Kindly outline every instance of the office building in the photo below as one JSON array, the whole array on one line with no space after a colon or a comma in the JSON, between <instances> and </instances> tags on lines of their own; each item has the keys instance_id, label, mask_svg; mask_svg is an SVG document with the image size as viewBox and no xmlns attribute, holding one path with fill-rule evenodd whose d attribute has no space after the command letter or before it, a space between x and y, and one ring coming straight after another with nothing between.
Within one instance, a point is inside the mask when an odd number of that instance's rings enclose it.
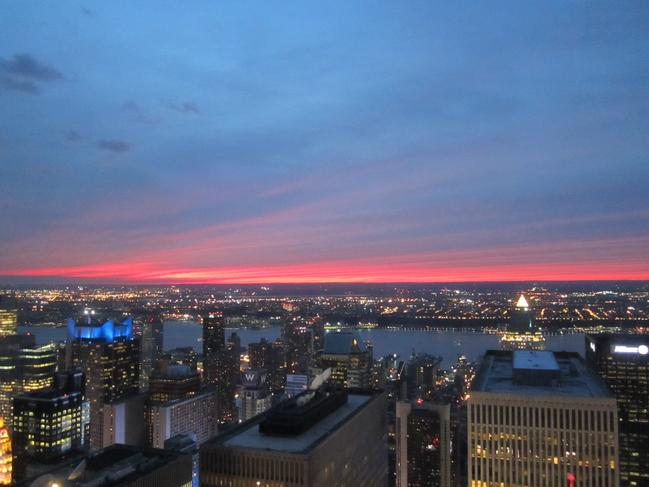
<instances>
[{"instance_id":1,"label":"office building","mask_svg":"<svg viewBox=\"0 0 649 487\"><path fill-rule=\"evenodd\" d=\"M12 419L12 400L17 395L53 386L57 363L57 346L53 344L37 346L33 335L13 335L0 337L0 413L9 427Z\"/></svg>"},{"instance_id":2,"label":"office building","mask_svg":"<svg viewBox=\"0 0 649 487\"><path fill-rule=\"evenodd\" d=\"M314 352L313 345L313 333L301 320L294 320L286 323L282 329L282 342L284 346L286 369L286 373L291 374L303 374L308 372Z\"/></svg>"},{"instance_id":3,"label":"office building","mask_svg":"<svg viewBox=\"0 0 649 487\"><path fill-rule=\"evenodd\" d=\"M510 318L507 330L501 334L501 350L543 350L545 347L545 338L541 332L535 325L535 321L533 312L525 296L522 293L510 313Z\"/></svg>"},{"instance_id":4,"label":"office building","mask_svg":"<svg viewBox=\"0 0 649 487\"><path fill-rule=\"evenodd\" d=\"M200 477L202 487L229 486L301 487L326 487L337 486L372 487L386 485L387 477L386 427L385 418L385 394L377 392L373 393L331 389L308 392L275 407L269 411L220 435L200 447Z\"/></svg>"},{"instance_id":5,"label":"office building","mask_svg":"<svg viewBox=\"0 0 649 487\"><path fill-rule=\"evenodd\" d=\"M66 345L65 356L66 370L81 370L86 378L86 397L90 406L90 449L94 451L112 444L114 438L123 436L126 427L126 423L116 424L116 422L129 420L128 416L120 413L128 409L123 401L132 396L137 395L139 390L139 337L134 336L132 330L132 319L128 318L120 323L109 319L102 323L95 320L91 312L86 311L86 318L78 322L72 319L68 320L69 339ZM134 407L139 407L140 400L136 398ZM104 407L115 402L114 407Z\"/></svg>"},{"instance_id":6,"label":"office building","mask_svg":"<svg viewBox=\"0 0 649 487\"><path fill-rule=\"evenodd\" d=\"M7 427L4 422L4 418L0 417L0 485L10 485L12 482L12 449L11 441Z\"/></svg>"},{"instance_id":7,"label":"office building","mask_svg":"<svg viewBox=\"0 0 649 487\"><path fill-rule=\"evenodd\" d=\"M330 332L325 335L324 348L318 356L317 364L319 370L332 369L330 382L344 387L366 389L371 388L372 353L364 345L357 334L353 332Z\"/></svg>"},{"instance_id":8,"label":"office building","mask_svg":"<svg viewBox=\"0 0 649 487\"><path fill-rule=\"evenodd\" d=\"M87 456L60 466L34 479L21 484L25 486L71 487L192 487L192 454L183 452L121 445L113 445Z\"/></svg>"},{"instance_id":9,"label":"office building","mask_svg":"<svg viewBox=\"0 0 649 487\"><path fill-rule=\"evenodd\" d=\"M15 335L17 332L17 311L13 309L4 309L0 306L0 336L6 336Z\"/></svg>"},{"instance_id":10,"label":"office building","mask_svg":"<svg viewBox=\"0 0 649 487\"><path fill-rule=\"evenodd\" d=\"M566 485L569 477L575 479L577 485L619 486L617 404L604 384L587 366L584 360L576 353L540 351L499 351L489 350L486 354L471 389L467 412L468 446L468 480L471 487L490 485L517 485L533 487L557 487Z\"/></svg>"},{"instance_id":11,"label":"office building","mask_svg":"<svg viewBox=\"0 0 649 487\"><path fill-rule=\"evenodd\" d=\"M219 407L218 417L220 422L232 422L235 418L235 408L234 404L235 386L238 379L240 358L233 346L227 344L225 340L225 321L222 312L213 312L203 318L203 379L206 387L216 390Z\"/></svg>"},{"instance_id":12,"label":"office building","mask_svg":"<svg viewBox=\"0 0 649 487\"><path fill-rule=\"evenodd\" d=\"M181 399L185 399L197 395L201 390L201 380L200 375L196 370L192 370L189 365L171 364L173 365L161 364L153 373L150 379L149 388L149 396L151 401L156 402L164 402Z\"/></svg>"},{"instance_id":13,"label":"office building","mask_svg":"<svg viewBox=\"0 0 649 487\"><path fill-rule=\"evenodd\" d=\"M217 409L217 397L213 390L196 394L183 399L174 399L169 401L159 402L152 401L148 404L147 419L149 435L148 444L153 447L162 448L167 440L177 435L189 435L199 444L203 443L216 434L218 422L215 413Z\"/></svg>"},{"instance_id":14,"label":"office building","mask_svg":"<svg viewBox=\"0 0 649 487\"><path fill-rule=\"evenodd\" d=\"M258 343L249 343L248 348L249 363L251 368L263 369L267 371L267 380L271 391L276 393L281 392L284 386L286 373L284 353L284 345L280 342L270 342L263 338Z\"/></svg>"},{"instance_id":15,"label":"office building","mask_svg":"<svg viewBox=\"0 0 649 487\"><path fill-rule=\"evenodd\" d=\"M441 358L428 355L420 355L412 358L406 368L406 379L407 397L411 400L422 399L427 400L431 398L437 383L437 377Z\"/></svg>"},{"instance_id":16,"label":"office building","mask_svg":"<svg viewBox=\"0 0 649 487\"><path fill-rule=\"evenodd\" d=\"M432 404L428 402L418 401L414 402L398 401L396 405L396 463L397 487L451 487L451 457L450 404Z\"/></svg>"},{"instance_id":17,"label":"office building","mask_svg":"<svg viewBox=\"0 0 649 487\"><path fill-rule=\"evenodd\" d=\"M31 472L35 472L74 454L78 454L87 450L89 430L89 411L88 404L84 399L85 380L82 373L78 372L62 377L61 383L54 387L16 396L13 401L13 432L12 436L13 470L14 481L19 481L31 476Z\"/></svg>"},{"instance_id":18,"label":"office building","mask_svg":"<svg viewBox=\"0 0 649 487\"><path fill-rule=\"evenodd\" d=\"M241 383L242 385L240 394L241 406L239 413L239 421L246 421L260 414L269 409L272 403L272 398L266 380L266 374L265 370L251 368L241 373Z\"/></svg>"},{"instance_id":19,"label":"office building","mask_svg":"<svg viewBox=\"0 0 649 487\"><path fill-rule=\"evenodd\" d=\"M140 390L144 390L148 388L149 384L149 379L154 368L156 360L163 350L163 322L159 316L146 316L142 321L138 322L140 339L140 358L141 362L139 378L140 384L139 383Z\"/></svg>"},{"instance_id":20,"label":"office building","mask_svg":"<svg viewBox=\"0 0 649 487\"><path fill-rule=\"evenodd\" d=\"M609 334L601 335L587 335L586 340L586 358L588 363L598 374L617 398L619 423L620 475L622 484L630 486L649 486L649 335Z\"/></svg>"}]
</instances>

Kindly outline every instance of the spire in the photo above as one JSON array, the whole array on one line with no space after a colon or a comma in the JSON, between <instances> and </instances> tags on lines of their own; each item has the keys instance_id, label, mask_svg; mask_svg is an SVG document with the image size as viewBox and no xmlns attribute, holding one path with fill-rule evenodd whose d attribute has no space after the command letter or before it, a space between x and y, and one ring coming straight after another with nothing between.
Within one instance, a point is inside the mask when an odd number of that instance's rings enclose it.
<instances>
[{"instance_id":1,"label":"spire","mask_svg":"<svg viewBox=\"0 0 649 487\"><path fill-rule=\"evenodd\" d=\"M516 304L516 308L527 308L529 307L528 303L523 294L521 294Z\"/></svg>"}]
</instances>

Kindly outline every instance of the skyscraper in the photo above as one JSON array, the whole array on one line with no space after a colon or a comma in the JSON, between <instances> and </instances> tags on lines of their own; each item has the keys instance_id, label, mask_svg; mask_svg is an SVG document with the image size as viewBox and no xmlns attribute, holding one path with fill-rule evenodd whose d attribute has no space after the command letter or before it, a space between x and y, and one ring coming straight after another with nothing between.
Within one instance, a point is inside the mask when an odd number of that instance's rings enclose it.
<instances>
[{"instance_id":1,"label":"skyscraper","mask_svg":"<svg viewBox=\"0 0 649 487\"><path fill-rule=\"evenodd\" d=\"M154 368L155 360L163 350L163 323L159 316L150 315L145 317L139 324L140 332L140 343L141 347L140 351L141 365L140 369L139 386L141 390L148 388L149 384L149 378Z\"/></svg>"},{"instance_id":2,"label":"skyscraper","mask_svg":"<svg viewBox=\"0 0 649 487\"><path fill-rule=\"evenodd\" d=\"M148 444L156 448L164 448L165 441L177 435L190 435L199 444L206 441L217 433L217 419L214 413L217 408L216 402L217 400L215 391L204 391L186 398L166 401L151 401L147 406L147 417L149 437Z\"/></svg>"},{"instance_id":3,"label":"skyscraper","mask_svg":"<svg viewBox=\"0 0 649 487\"><path fill-rule=\"evenodd\" d=\"M467 412L468 426L468 480L470 486L497 485L522 485L530 487L565 486L569 477L575 479L578 485L619 486L617 405L615 400L602 382L576 353L540 351L499 351L490 350L486 354L472 387Z\"/></svg>"},{"instance_id":4,"label":"skyscraper","mask_svg":"<svg viewBox=\"0 0 649 487\"><path fill-rule=\"evenodd\" d=\"M4 336L15 335L17 332L17 311L12 309L4 309L0 308L0 336Z\"/></svg>"},{"instance_id":5,"label":"skyscraper","mask_svg":"<svg viewBox=\"0 0 649 487\"><path fill-rule=\"evenodd\" d=\"M0 414L9 426L12 419L12 400L16 395L53 386L57 363L57 348L55 344L50 344L39 346L35 345L35 337L31 335L13 335L0 337Z\"/></svg>"},{"instance_id":6,"label":"skyscraper","mask_svg":"<svg viewBox=\"0 0 649 487\"><path fill-rule=\"evenodd\" d=\"M587 335L586 340L586 357L588 362L597 372L617 398L619 423L620 475L623 485L636 486L645 486L649 485L649 414L649 335L611 334L601 335Z\"/></svg>"},{"instance_id":7,"label":"skyscraper","mask_svg":"<svg viewBox=\"0 0 649 487\"><path fill-rule=\"evenodd\" d=\"M156 369L153 373L150 380L149 392L150 400L157 402L164 402L181 399L185 399L197 395L201 389L201 382L199 373L191 369L189 365L172 364L170 365L163 365Z\"/></svg>"},{"instance_id":8,"label":"skyscraper","mask_svg":"<svg viewBox=\"0 0 649 487\"><path fill-rule=\"evenodd\" d=\"M234 410L234 403L235 385L239 370L239 355L233 347L227 345L225 339L225 322L222 312L213 312L203 318L203 376L206 387L216 389L219 409L218 415L221 422L233 421L235 417Z\"/></svg>"},{"instance_id":9,"label":"skyscraper","mask_svg":"<svg viewBox=\"0 0 649 487\"><path fill-rule=\"evenodd\" d=\"M68 320L69 339L66 346L66 370L81 370L86 378L86 397L90 405L90 450L96 450L110 445L111 438L105 437L105 431L111 427L108 423L112 415L103 410L106 404L117 403L139 392L139 338L132 335L132 319L128 318L120 323L110 320L102 323L95 321L90 312L82 321Z\"/></svg>"},{"instance_id":10,"label":"skyscraper","mask_svg":"<svg viewBox=\"0 0 649 487\"><path fill-rule=\"evenodd\" d=\"M239 417L240 421L246 421L269 409L272 402L272 397L269 392L268 386L266 382L266 372L261 369L255 369L251 368L241 373L241 380L242 388L240 393L241 401L241 409L239 413Z\"/></svg>"},{"instance_id":11,"label":"skyscraper","mask_svg":"<svg viewBox=\"0 0 649 487\"><path fill-rule=\"evenodd\" d=\"M543 350L545 347L545 339L543 335L535 325L535 321L533 312L525 296L521 294L518 299L515 306L510 312L510 318L507 331L502 334L501 339L501 348L504 350L523 350L528 349Z\"/></svg>"},{"instance_id":12,"label":"skyscraper","mask_svg":"<svg viewBox=\"0 0 649 487\"><path fill-rule=\"evenodd\" d=\"M323 487L340 486L371 487L387 485L386 425L385 420L385 394L332 389L327 391L309 392L276 407L250 421L229 430L202 445L200 453L201 486L208 487L225 485L281 487Z\"/></svg>"},{"instance_id":13,"label":"skyscraper","mask_svg":"<svg viewBox=\"0 0 649 487\"><path fill-rule=\"evenodd\" d=\"M281 392L284 386L286 373L284 357L285 353L283 345L277 342L270 342L263 338L258 342L248 344L248 351L250 366L253 368L263 369L267 371L267 381L272 392Z\"/></svg>"},{"instance_id":14,"label":"skyscraper","mask_svg":"<svg viewBox=\"0 0 649 487\"><path fill-rule=\"evenodd\" d=\"M85 380L79 371L63 377L65 382L54 387L20 395L14 398L12 448L14 481L20 481L28 476L28 464L45 465L57 462L75 452L79 453L87 448L89 425L88 404L84 399Z\"/></svg>"},{"instance_id":15,"label":"skyscraper","mask_svg":"<svg viewBox=\"0 0 649 487\"><path fill-rule=\"evenodd\" d=\"M282 339L285 349L286 373L293 374L303 374L308 372L313 356L313 332L301 321L297 319L286 323L282 329Z\"/></svg>"},{"instance_id":16,"label":"skyscraper","mask_svg":"<svg viewBox=\"0 0 649 487\"><path fill-rule=\"evenodd\" d=\"M366 389L371 388L371 381L372 353L364 347L357 333L347 332L330 332L325 335L324 349L318 355L317 364L319 369L324 370L328 368L332 369L330 382L344 387Z\"/></svg>"},{"instance_id":17,"label":"skyscraper","mask_svg":"<svg viewBox=\"0 0 649 487\"><path fill-rule=\"evenodd\" d=\"M398 401L396 405L396 459L397 487L451 487L451 459L450 404L441 405L420 401L414 402Z\"/></svg>"}]
</instances>

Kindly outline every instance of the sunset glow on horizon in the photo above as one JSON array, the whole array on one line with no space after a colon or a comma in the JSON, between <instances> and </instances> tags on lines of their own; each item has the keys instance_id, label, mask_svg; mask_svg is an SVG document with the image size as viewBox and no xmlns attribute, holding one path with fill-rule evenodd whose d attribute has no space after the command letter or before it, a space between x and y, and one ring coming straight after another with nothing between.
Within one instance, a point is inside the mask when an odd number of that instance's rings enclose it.
<instances>
[{"instance_id":1,"label":"sunset glow on horizon","mask_svg":"<svg viewBox=\"0 0 649 487\"><path fill-rule=\"evenodd\" d=\"M504 7L428 3L363 5L350 3L223 5L204 3L201 14L179 5L158 6L156 2L95 3L91 9L69 4L19 4L3 8L3 42L0 48L0 280L0 284L81 280L100 283L253 283L649 280L649 82L649 7L617 8L605 3L535 4L511 1Z\"/></svg>"}]
</instances>

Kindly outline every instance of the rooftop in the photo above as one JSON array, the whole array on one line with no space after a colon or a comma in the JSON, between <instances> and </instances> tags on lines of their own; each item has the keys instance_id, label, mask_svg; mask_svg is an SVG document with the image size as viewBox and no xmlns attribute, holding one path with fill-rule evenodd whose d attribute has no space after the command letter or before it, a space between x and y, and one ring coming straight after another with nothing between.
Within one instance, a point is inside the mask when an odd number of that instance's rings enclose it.
<instances>
[{"instance_id":1,"label":"rooftop","mask_svg":"<svg viewBox=\"0 0 649 487\"><path fill-rule=\"evenodd\" d=\"M516 354L521 352L490 350L485 355L480 369L472 386L473 391L518 395L590 397L611 397L610 393L603 382L587 366L579 354L570 352L536 352L530 356L530 351L523 351L517 361ZM548 385L541 381L537 384L523 384L514 382L514 370L516 365L521 365L526 372L537 370L540 375L549 371L558 374L559 379L555 385ZM533 365L539 365L538 370ZM552 358L545 355L550 354Z\"/></svg>"},{"instance_id":2,"label":"rooftop","mask_svg":"<svg viewBox=\"0 0 649 487\"><path fill-rule=\"evenodd\" d=\"M547 351L523 350L513 352L513 369L545 370L558 371L561 369L560 368L553 352Z\"/></svg>"},{"instance_id":3,"label":"rooftop","mask_svg":"<svg viewBox=\"0 0 649 487\"><path fill-rule=\"evenodd\" d=\"M341 355L346 355L355 352L362 352L366 350L358 334L353 332L329 332L325 334L324 351L325 354Z\"/></svg>"},{"instance_id":4,"label":"rooftop","mask_svg":"<svg viewBox=\"0 0 649 487\"><path fill-rule=\"evenodd\" d=\"M167 464L182 456L179 452L149 448L142 448L116 444L85 457L85 461L77 458L63 466L59 467L40 477L35 482L43 481L45 485L49 485L53 482L68 486L83 486L104 487L122 485L127 481L131 481ZM31 485L32 480L25 481L25 485ZM188 468L192 469L189 463Z\"/></svg>"},{"instance_id":5,"label":"rooftop","mask_svg":"<svg viewBox=\"0 0 649 487\"><path fill-rule=\"evenodd\" d=\"M304 453L310 450L372 401L379 394L350 392L346 403L336 409L307 430L295 436L271 436L260 433L258 424L268 415L261 415L212 440L226 447L252 449L290 453Z\"/></svg>"}]
</instances>

